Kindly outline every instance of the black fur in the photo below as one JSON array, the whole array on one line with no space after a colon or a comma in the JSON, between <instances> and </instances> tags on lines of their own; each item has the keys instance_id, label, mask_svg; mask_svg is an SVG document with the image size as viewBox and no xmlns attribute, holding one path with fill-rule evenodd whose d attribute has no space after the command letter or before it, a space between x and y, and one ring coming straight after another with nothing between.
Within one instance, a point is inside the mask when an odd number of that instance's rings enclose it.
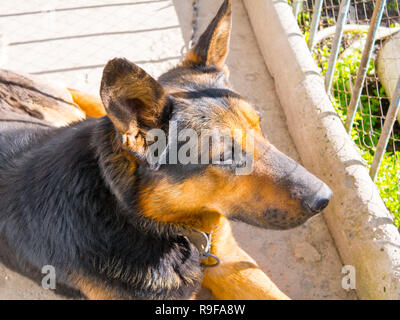
<instances>
[{"instance_id":1,"label":"black fur","mask_svg":"<svg viewBox=\"0 0 400 320\"><path fill-rule=\"evenodd\" d=\"M21 269L27 266L38 271L45 265L54 265L57 273L57 282L67 284L73 279L82 278L116 290L118 296L122 298L182 299L189 298L200 285L202 276L198 251L185 237L181 236L175 227L166 225L161 226L148 218L144 218L135 204L135 190L141 186L141 172L146 171L137 169L134 176L127 175L124 169L130 162L117 154L115 132L109 118L87 120L61 129L32 128L22 131L16 130L0 133L0 236L9 246Z\"/></svg>"}]
</instances>

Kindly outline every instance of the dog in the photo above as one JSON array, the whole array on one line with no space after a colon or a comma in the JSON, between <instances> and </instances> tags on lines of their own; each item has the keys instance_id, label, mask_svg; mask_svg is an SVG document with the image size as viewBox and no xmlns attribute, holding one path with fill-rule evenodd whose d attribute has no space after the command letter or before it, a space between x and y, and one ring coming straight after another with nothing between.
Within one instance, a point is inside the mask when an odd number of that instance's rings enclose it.
<instances>
[{"instance_id":1,"label":"dog","mask_svg":"<svg viewBox=\"0 0 400 320\"><path fill-rule=\"evenodd\" d=\"M191 299L202 285L210 290L216 299L288 299L258 266L256 262L237 245L228 220L235 219L262 228L283 230L298 226L327 207L332 194L328 186L297 163L279 151L262 135L259 116L248 102L230 87L228 80L229 71L225 63L228 52L231 23L231 1L225 0L215 17L181 63L155 80L141 68L126 59L116 58L108 62L103 71L100 91L101 101L77 90L70 90L75 103L88 115L87 119L59 127L38 120L38 114L27 114L24 121L9 119L0 123L0 242L8 248L7 255L14 258L16 265L27 273L39 273L43 266L50 265L56 269L57 282L80 292L88 299ZM190 129L198 135L202 129L247 132L241 137L234 136L233 145L241 150L240 154L231 151L229 159L225 159L225 146L218 140L212 147L221 157L220 162L186 164L160 160L172 160L171 123L176 123L176 130ZM167 146L159 151L157 160L150 164L147 155L154 142L148 136L153 129L165 133ZM251 170L244 174L238 174L238 169L243 169L243 157L251 160ZM211 148L201 144L198 158ZM251 149L244 141L253 141Z\"/></svg>"}]
</instances>

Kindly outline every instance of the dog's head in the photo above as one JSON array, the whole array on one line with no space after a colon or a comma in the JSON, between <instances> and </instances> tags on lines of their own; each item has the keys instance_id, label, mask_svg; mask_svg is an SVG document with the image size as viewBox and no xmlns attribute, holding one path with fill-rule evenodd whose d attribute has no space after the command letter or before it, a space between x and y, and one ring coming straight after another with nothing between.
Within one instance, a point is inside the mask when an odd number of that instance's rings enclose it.
<instances>
[{"instance_id":1,"label":"dog's head","mask_svg":"<svg viewBox=\"0 0 400 320\"><path fill-rule=\"evenodd\" d=\"M137 200L144 214L159 221L195 224L199 221L210 219L220 214L265 228L285 229L297 226L326 207L331 197L331 191L328 186L297 163L276 149L261 132L259 115L248 102L231 88L228 81L228 71L225 61L228 51L231 23L231 1L225 1L216 16L180 65L164 74L157 81L136 65L124 59L114 59L107 64L104 70L101 88L101 95L108 116L112 121L124 149L135 156L136 161L141 161L136 172L140 177L137 182L141 184Z\"/></svg>"}]
</instances>

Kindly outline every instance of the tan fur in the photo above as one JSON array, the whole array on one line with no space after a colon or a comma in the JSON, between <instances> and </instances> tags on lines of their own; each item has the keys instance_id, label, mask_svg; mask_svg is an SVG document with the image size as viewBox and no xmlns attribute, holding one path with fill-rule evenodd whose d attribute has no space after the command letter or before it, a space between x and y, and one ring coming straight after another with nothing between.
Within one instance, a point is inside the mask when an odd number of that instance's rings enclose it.
<instances>
[{"instance_id":1,"label":"tan fur","mask_svg":"<svg viewBox=\"0 0 400 320\"><path fill-rule=\"evenodd\" d=\"M75 285L88 299L93 300L117 300L121 298L114 292L110 290L104 286L98 283L87 277L78 276L78 275L71 276L71 280Z\"/></svg>"},{"instance_id":2,"label":"tan fur","mask_svg":"<svg viewBox=\"0 0 400 320\"><path fill-rule=\"evenodd\" d=\"M217 299L226 300L237 299L250 300L254 299L283 300L289 299L269 278L258 266L254 260L242 249L238 245L233 236L229 222L227 218L221 216L219 223L214 229L213 236L213 240L212 253L216 255L220 258L221 262L218 266L205 269L203 286L209 289Z\"/></svg>"},{"instance_id":3,"label":"tan fur","mask_svg":"<svg viewBox=\"0 0 400 320\"><path fill-rule=\"evenodd\" d=\"M101 117L106 115L106 112L100 98L93 95L87 94L78 90L68 88L68 90L71 94L73 101L79 106L81 110L85 112L86 116L91 117Z\"/></svg>"}]
</instances>

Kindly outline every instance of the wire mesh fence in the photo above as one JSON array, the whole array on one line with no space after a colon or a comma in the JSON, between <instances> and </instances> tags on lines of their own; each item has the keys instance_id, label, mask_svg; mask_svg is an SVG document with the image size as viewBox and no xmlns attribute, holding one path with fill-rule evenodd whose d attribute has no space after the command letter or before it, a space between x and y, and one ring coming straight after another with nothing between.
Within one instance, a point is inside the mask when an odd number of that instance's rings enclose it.
<instances>
[{"instance_id":1,"label":"wire mesh fence","mask_svg":"<svg viewBox=\"0 0 400 320\"><path fill-rule=\"evenodd\" d=\"M177 63L181 56L182 49L185 45L180 30L180 22L171 0L18 0L14 1L2 1L0 5L0 67L20 72L40 75L52 81L61 82L66 86L76 88L89 93L98 94L102 70L106 62L115 57L126 57L156 76Z\"/></svg>"},{"instance_id":2,"label":"wire mesh fence","mask_svg":"<svg viewBox=\"0 0 400 320\"><path fill-rule=\"evenodd\" d=\"M371 166L387 115L396 84L400 74L400 6L397 0L388 0L384 8L382 18L376 34L376 40L372 49L371 57L366 66L366 76L362 89L357 111L351 131L351 135L354 141L360 149L367 166ZM374 10L378 0L351 0L344 28L343 38L341 42L337 62L333 73L332 84L329 94L337 112L345 124L350 103L369 29ZM314 4L311 0L295 0L293 4L298 23L309 45L312 49L312 53L323 75L327 73L328 63L332 49L336 26L340 10L340 0L316 0ZM388 144L375 182L388 209L394 214L396 224L400 227L400 121L396 121L391 132ZM310 32L312 28L312 18L314 11L322 4L321 15L317 25L315 34L310 40Z\"/></svg>"}]
</instances>

